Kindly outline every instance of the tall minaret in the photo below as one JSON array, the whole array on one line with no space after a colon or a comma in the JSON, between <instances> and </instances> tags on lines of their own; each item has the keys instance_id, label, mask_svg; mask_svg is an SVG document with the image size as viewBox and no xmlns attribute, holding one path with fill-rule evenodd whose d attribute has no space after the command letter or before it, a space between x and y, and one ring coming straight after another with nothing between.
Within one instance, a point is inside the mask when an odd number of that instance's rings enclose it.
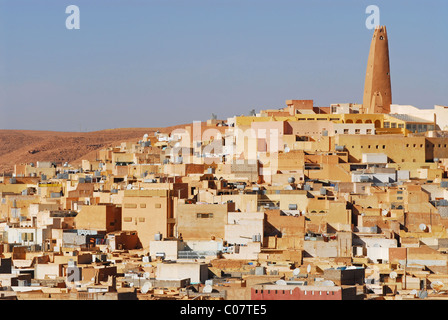
<instances>
[{"instance_id":1,"label":"tall minaret","mask_svg":"<svg viewBox=\"0 0 448 320\"><path fill-rule=\"evenodd\" d=\"M386 28L385 26L377 26L374 31L373 37L371 43L367 66L365 81L363 101L363 113L390 113L390 106L392 102L389 57L388 40Z\"/></svg>"}]
</instances>

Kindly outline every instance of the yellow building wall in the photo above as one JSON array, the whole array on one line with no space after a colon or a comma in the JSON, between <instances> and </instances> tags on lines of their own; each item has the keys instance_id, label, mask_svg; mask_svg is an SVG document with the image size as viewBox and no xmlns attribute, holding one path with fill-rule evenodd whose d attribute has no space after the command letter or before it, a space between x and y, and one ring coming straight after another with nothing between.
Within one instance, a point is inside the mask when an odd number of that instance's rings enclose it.
<instances>
[{"instance_id":1,"label":"yellow building wall","mask_svg":"<svg viewBox=\"0 0 448 320\"><path fill-rule=\"evenodd\" d=\"M309 179L327 180L343 182L351 182L352 177L350 171L350 164L322 164L321 170L305 170L304 173Z\"/></svg>"},{"instance_id":2,"label":"yellow building wall","mask_svg":"<svg viewBox=\"0 0 448 320\"><path fill-rule=\"evenodd\" d=\"M337 135L335 138L335 144L344 146L349 153L351 162L361 162L363 153L385 153L391 161L396 163L409 162L425 162L425 137L405 137L398 135Z\"/></svg>"},{"instance_id":3,"label":"yellow building wall","mask_svg":"<svg viewBox=\"0 0 448 320\"><path fill-rule=\"evenodd\" d=\"M172 221L173 213L172 203L167 190L125 190L122 202L122 230L127 231L137 231L143 249L149 249L149 241L153 240L156 233L160 232L165 237L173 236L173 231L174 221Z\"/></svg>"},{"instance_id":4,"label":"yellow building wall","mask_svg":"<svg viewBox=\"0 0 448 320\"><path fill-rule=\"evenodd\" d=\"M110 232L117 230L121 225L121 215L116 212L117 209L113 206L101 205L83 205L75 218L76 228L82 229L93 230L100 230ZM119 210L121 211L121 207Z\"/></svg>"},{"instance_id":5,"label":"yellow building wall","mask_svg":"<svg viewBox=\"0 0 448 320\"><path fill-rule=\"evenodd\" d=\"M309 200L307 217L310 219L309 223L314 224L323 224L327 223L337 228L338 225L349 226L351 225L351 211L346 209L346 201L321 200L314 198Z\"/></svg>"},{"instance_id":6,"label":"yellow building wall","mask_svg":"<svg viewBox=\"0 0 448 320\"><path fill-rule=\"evenodd\" d=\"M227 224L228 212L234 212L235 208L235 203L217 204L192 204L178 203L176 216L177 222L177 230L184 240L220 240L225 238L225 225Z\"/></svg>"}]
</instances>

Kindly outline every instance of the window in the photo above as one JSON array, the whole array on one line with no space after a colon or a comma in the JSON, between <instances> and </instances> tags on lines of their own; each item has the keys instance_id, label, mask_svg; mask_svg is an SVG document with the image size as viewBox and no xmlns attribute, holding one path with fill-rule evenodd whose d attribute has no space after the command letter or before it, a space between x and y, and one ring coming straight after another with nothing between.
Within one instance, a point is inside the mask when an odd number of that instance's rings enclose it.
<instances>
[{"instance_id":1,"label":"window","mask_svg":"<svg viewBox=\"0 0 448 320\"><path fill-rule=\"evenodd\" d=\"M391 123L391 128L396 128L397 126L397 124L395 123Z\"/></svg>"},{"instance_id":2,"label":"window","mask_svg":"<svg viewBox=\"0 0 448 320\"><path fill-rule=\"evenodd\" d=\"M138 221L141 222L145 222L145 217L139 217Z\"/></svg>"},{"instance_id":3,"label":"window","mask_svg":"<svg viewBox=\"0 0 448 320\"><path fill-rule=\"evenodd\" d=\"M131 203L125 203L124 206L124 208L137 208L137 204Z\"/></svg>"},{"instance_id":4,"label":"window","mask_svg":"<svg viewBox=\"0 0 448 320\"><path fill-rule=\"evenodd\" d=\"M213 213L197 213L197 218L213 218Z\"/></svg>"},{"instance_id":5,"label":"window","mask_svg":"<svg viewBox=\"0 0 448 320\"><path fill-rule=\"evenodd\" d=\"M344 129L344 134L348 134L349 132L349 130L348 129Z\"/></svg>"},{"instance_id":6,"label":"window","mask_svg":"<svg viewBox=\"0 0 448 320\"><path fill-rule=\"evenodd\" d=\"M155 206L155 208L161 208L161 204L160 203L156 203Z\"/></svg>"},{"instance_id":7,"label":"window","mask_svg":"<svg viewBox=\"0 0 448 320\"><path fill-rule=\"evenodd\" d=\"M22 233L23 239L25 241L33 241L33 238L34 234L32 233Z\"/></svg>"},{"instance_id":8,"label":"window","mask_svg":"<svg viewBox=\"0 0 448 320\"><path fill-rule=\"evenodd\" d=\"M384 128L390 128L390 122L384 122Z\"/></svg>"},{"instance_id":9,"label":"window","mask_svg":"<svg viewBox=\"0 0 448 320\"><path fill-rule=\"evenodd\" d=\"M130 217L124 217L123 220L125 222L132 222L132 218Z\"/></svg>"},{"instance_id":10,"label":"window","mask_svg":"<svg viewBox=\"0 0 448 320\"><path fill-rule=\"evenodd\" d=\"M371 129L367 129L366 132L367 134L371 134Z\"/></svg>"},{"instance_id":11,"label":"window","mask_svg":"<svg viewBox=\"0 0 448 320\"><path fill-rule=\"evenodd\" d=\"M360 134L360 129L355 129L355 134Z\"/></svg>"},{"instance_id":12,"label":"window","mask_svg":"<svg viewBox=\"0 0 448 320\"><path fill-rule=\"evenodd\" d=\"M140 203L140 208L146 208L146 204L144 203Z\"/></svg>"}]
</instances>

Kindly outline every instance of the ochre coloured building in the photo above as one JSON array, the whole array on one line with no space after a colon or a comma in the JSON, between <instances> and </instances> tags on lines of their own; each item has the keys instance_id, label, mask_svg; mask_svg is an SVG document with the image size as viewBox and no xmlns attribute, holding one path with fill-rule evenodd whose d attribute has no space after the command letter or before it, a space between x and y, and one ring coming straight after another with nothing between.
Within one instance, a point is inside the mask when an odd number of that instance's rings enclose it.
<instances>
[{"instance_id":1,"label":"ochre coloured building","mask_svg":"<svg viewBox=\"0 0 448 320\"><path fill-rule=\"evenodd\" d=\"M391 85L389 59L388 38L385 25L376 27L372 38L368 60L366 72L363 101L363 113L390 113L390 106L392 102Z\"/></svg>"}]
</instances>

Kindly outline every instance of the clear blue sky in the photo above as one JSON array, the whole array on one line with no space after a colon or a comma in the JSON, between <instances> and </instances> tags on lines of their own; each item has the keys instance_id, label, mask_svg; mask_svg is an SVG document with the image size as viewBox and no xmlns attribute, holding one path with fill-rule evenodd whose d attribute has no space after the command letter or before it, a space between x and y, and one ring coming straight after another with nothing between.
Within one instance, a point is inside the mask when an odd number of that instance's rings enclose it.
<instances>
[{"instance_id":1,"label":"clear blue sky","mask_svg":"<svg viewBox=\"0 0 448 320\"><path fill-rule=\"evenodd\" d=\"M91 131L109 128L164 126L209 119L213 112L220 118L249 113L250 109L281 108L287 99L313 99L318 106L327 106L331 103L356 102L361 103L368 52L373 31L366 28L366 6L373 4L380 8L380 24L388 27L393 103L414 105L420 108L432 108L435 104L448 105L448 0L368 0L157 0L0 0L0 129ZM72 3L80 8L80 30L67 30L65 8Z\"/></svg>"}]
</instances>

